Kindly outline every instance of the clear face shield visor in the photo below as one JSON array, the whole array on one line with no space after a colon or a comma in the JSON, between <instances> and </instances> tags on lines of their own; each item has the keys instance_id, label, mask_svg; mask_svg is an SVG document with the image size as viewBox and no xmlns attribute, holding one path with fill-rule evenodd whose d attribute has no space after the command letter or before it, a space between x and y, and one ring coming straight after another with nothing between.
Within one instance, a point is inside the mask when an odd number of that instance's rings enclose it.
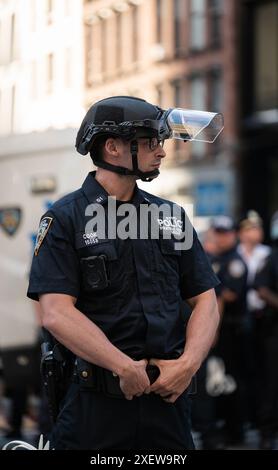
<instances>
[{"instance_id":1,"label":"clear face shield visor","mask_svg":"<svg viewBox=\"0 0 278 470\"><path fill-rule=\"evenodd\" d=\"M82 138L77 147L78 152L85 156L90 151L95 138L102 135L114 135L129 140L136 138L136 134L139 134L139 129L151 130L161 141L167 139L173 138L185 141L197 141L213 143L224 127L223 115L220 113L216 113L178 108L171 108L165 111L161 111L160 117L154 120L147 119L139 121L126 121L118 124L113 121L106 121L101 124L92 124L87 127Z\"/></svg>"},{"instance_id":2,"label":"clear face shield visor","mask_svg":"<svg viewBox=\"0 0 278 470\"><path fill-rule=\"evenodd\" d=\"M198 141L210 143L214 142L224 127L224 121L222 113L216 113L186 109L174 108L165 112L161 119L159 134L163 134L165 131L165 138L172 138L187 141Z\"/></svg>"}]
</instances>

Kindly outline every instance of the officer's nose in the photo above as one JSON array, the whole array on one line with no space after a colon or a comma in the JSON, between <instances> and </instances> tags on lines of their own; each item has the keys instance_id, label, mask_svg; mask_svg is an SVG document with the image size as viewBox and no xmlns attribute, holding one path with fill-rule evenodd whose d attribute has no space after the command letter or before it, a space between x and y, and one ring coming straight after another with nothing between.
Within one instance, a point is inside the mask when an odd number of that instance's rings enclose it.
<instances>
[{"instance_id":1,"label":"officer's nose","mask_svg":"<svg viewBox=\"0 0 278 470\"><path fill-rule=\"evenodd\" d=\"M160 143L155 151L156 156L162 158L164 158L166 155L166 153L164 149Z\"/></svg>"}]
</instances>

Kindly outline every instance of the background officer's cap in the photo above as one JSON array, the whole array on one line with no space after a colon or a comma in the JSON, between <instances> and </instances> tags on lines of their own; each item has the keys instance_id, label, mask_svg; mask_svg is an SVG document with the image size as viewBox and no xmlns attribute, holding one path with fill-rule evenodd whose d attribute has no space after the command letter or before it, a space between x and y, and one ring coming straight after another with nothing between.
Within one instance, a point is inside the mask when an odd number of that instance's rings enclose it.
<instances>
[{"instance_id":1,"label":"background officer's cap","mask_svg":"<svg viewBox=\"0 0 278 470\"><path fill-rule=\"evenodd\" d=\"M255 211L252 210L247 212L247 216L240 221L239 224L239 229L243 229L260 228L264 225L263 224L262 220L259 215L259 214Z\"/></svg>"},{"instance_id":2,"label":"background officer's cap","mask_svg":"<svg viewBox=\"0 0 278 470\"><path fill-rule=\"evenodd\" d=\"M228 232L233 231L236 229L235 224L232 218L228 216L226 216L222 215L224 216L220 216L214 217L211 221L211 227L214 231L219 232Z\"/></svg>"}]
</instances>

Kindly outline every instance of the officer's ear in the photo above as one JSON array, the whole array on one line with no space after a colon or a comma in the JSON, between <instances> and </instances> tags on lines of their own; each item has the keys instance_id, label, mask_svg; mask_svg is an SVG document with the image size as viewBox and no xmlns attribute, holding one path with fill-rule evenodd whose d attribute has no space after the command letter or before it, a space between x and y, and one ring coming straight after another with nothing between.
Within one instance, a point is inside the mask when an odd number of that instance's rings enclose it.
<instances>
[{"instance_id":1,"label":"officer's ear","mask_svg":"<svg viewBox=\"0 0 278 470\"><path fill-rule=\"evenodd\" d=\"M104 147L105 152L107 156L111 156L116 157L119 155L119 139L116 139L112 137L111 137L106 140Z\"/></svg>"}]
</instances>

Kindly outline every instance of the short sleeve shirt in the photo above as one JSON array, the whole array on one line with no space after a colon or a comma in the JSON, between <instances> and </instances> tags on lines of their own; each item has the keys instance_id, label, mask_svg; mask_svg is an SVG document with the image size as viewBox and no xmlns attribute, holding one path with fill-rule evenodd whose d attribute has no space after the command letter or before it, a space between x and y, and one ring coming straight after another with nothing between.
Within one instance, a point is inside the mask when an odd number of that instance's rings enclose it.
<instances>
[{"instance_id":1,"label":"short sleeve shirt","mask_svg":"<svg viewBox=\"0 0 278 470\"><path fill-rule=\"evenodd\" d=\"M171 215L163 217L160 210L162 204L168 204L174 210L174 203L159 198L143 191L136 187L133 198L129 205L129 218L125 220L124 215L125 206L121 205L122 213L115 215L110 206L111 199L105 190L95 179L95 172L88 175L81 188L58 201L41 219L31 270L28 296L36 300L43 293L58 293L70 295L77 299L76 306L81 312L99 326L113 344L131 357L137 359L150 357L171 358L178 357L183 350L185 341L184 321L186 313L183 305L183 300L196 296L216 286L219 282L212 269L193 228L187 223L188 233L184 229L184 238L191 236L191 240L186 249L177 249L173 235L185 227L186 215L182 208L179 218ZM149 216L142 216L142 208L147 209L151 205L158 206L158 216L151 217L156 229L156 238L152 237L147 221ZM97 207L99 220L105 221L103 230L95 229L93 211ZM127 239L123 234L125 230L133 233ZM143 227L144 236L138 236ZM166 230L169 238L163 238Z\"/></svg>"}]
</instances>

